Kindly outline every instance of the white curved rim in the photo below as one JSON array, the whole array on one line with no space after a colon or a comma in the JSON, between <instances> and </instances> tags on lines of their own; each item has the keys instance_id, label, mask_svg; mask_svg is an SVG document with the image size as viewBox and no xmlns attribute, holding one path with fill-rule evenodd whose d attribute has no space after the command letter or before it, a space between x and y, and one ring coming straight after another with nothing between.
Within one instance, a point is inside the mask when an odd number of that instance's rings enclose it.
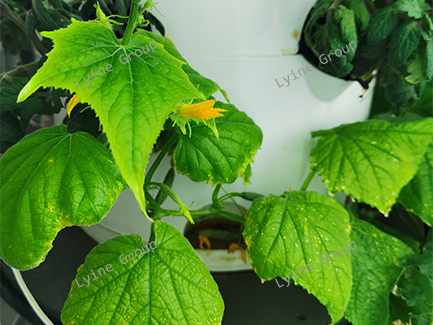
<instances>
[{"instance_id":1,"label":"white curved rim","mask_svg":"<svg viewBox=\"0 0 433 325\"><path fill-rule=\"evenodd\" d=\"M30 305L35 312L38 316L44 323L44 324L53 325L53 324L48 317L47 317L38 304L29 290L23 279L21 274L20 271L15 269L11 267L12 270L14 274L16 280L18 284L25 296Z\"/></svg>"}]
</instances>

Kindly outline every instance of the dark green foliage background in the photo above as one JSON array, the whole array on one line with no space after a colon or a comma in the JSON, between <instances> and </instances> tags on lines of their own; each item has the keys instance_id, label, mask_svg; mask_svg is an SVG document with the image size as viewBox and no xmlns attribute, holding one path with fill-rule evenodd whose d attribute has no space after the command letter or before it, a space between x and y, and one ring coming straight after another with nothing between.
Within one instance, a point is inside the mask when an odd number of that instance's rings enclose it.
<instances>
[{"instance_id":1,"label":"dark green foliage background","mask_svg":"<svg viewBox=\"0 0 433 325\"><path fill-rule=\"evenodd\" d=\"M0 0L0 37L5 51L11 54L19 56L19 61L15 68L0 75L0 119L1 123L0 134L0 152L3 153L25 136L28 124L32 117L38 114L50 115L58 113L65 106L60 102L60 97L70 96L66 90L50 88L46 89L41 88L24 103L17 104L16 100L19 92L46 60L46 55L52 48L52 41L46 37L41 40L36 36L36 32L45 31L51 31L67 27L71 22L71 18L83 21L95 18L95 8L96 0L84 0L65 2L61 0L50 0L46 1L36 0ZM89 105L79 104L76 109L66 121L72 132L85 131L96 137L102 136L99 122L94 113L88 110L83 114L76 114ZM108 15L116 14L127 17L130 7L130 0L100 0L98 2L104 12ZM165 31L161 23L149 12L145 12L143 16L151 22L147 27L139 27L150 31L154 28L164 35ZM113 24L112 27L118 37L123 35L125 27ZM125 19L119 18L124 23ZM34 47L38 54L33 51Z\"/></svg>"},{"instance_id":2,"label":"dark green foliage background","mask_svg":"<svg viewBox=\"0 0 433 325\"><path fill-rule=\"evenodd\" d=\"M304 27L303 39L315 58L316 64L323 70L337 77L359 81L367 89L374 78L377 85L383 89L385 99L390 104L394 114L401 115L420 98L421 92L425 85L432 88L433 64L433 17L431 5L424 0L400 0L394 1L380 0L376 1L366 0L323 0L317 2L310 15ZM334 51L354 40L357 46L355 55L349 54L338 57L333 56L331 61L326 64L317 63L320 55ZM430 117L433 104L430 100Z\"/></svg>"}]
</instances>

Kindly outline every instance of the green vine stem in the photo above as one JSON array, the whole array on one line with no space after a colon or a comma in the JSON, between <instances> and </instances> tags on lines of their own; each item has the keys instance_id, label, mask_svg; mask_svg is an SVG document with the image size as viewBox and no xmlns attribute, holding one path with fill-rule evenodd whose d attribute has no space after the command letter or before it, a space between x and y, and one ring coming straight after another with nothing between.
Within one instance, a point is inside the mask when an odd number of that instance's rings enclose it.
<instances>
[{"instance_id":1,"label":"green vine stem","mask_svg":"<svg viewBox=\"0 0 433 325\"><path fill-rule=\"evenodd\" d=\"M238 222L244 223L244 216L238 215L224 210L220 208L210 208L212 209L200 210L190 210L189 212L190 216L198 216L214 214L219 215ZM181 216L184 214L178 210L168 210L161 208L154 198L151 196L149 192L146 192L145 195L148 202L152 207L154 211L154 217L157 221L163 217L170 216Z\"/></svg>"},{"instance_id":2,"label":"green vine stem","mask_svg":"<svg viewBox=\"0 0 433 325\"><path fill-rule=\"evenodd\" d=\"M222 216L232 220L237 221L243 223L245 222L244 217L230 212L219 209L208 209L206 210L190 210L189 212L191 216L198 216L209 215L213 214ZM168 210L160 208L158 204L148 192L146 192L146 198L154 209L155 213L153 217L156 221L163 217L174 216L183 216L182 212L177 210Z\"/></svg>"},{"instance_id":3,"label":"green vine stem","mask_svg":"<svg viewBox=\"0 0 433 325\"><path fill-rule=\"evenodd\" d=\"M308 187L308 186L315 174L315 172L314 171L310 171L310 172L302 185L300 189L301 191L305 191Z\"/></svg>"},{"instance_id":4,"label":"green vine stem","mask_svg":"<svg viewBox=\"0 0 433 325\"><path fill-rule=\"evenodd\" d=\"M222 210L221 205L218 207L212 207L211 209L203 210L198 210L188 211L191 216L197 215L196 216L212 214L217 214L239 222L244 222L244 217L233 213ZM146 192L146 198L149 202L155 212L154 219L159 219L165 216L177 216L184 215L183 211L173 210L166 210L160 207L159 203L149 194L151 193ZM146 185L152 186L156 186L160 188L166 192L172 199L176 203L181 207L182 203L180 199L177 194L173 192L171 188L165 184L153 182L150 182ZM234 196L240 196L240 193L229 193L216 200L218 202L223 201L220 199L228 199Z\"/></svg>"},{"instance_id":5,"label":"green vine stem","mask_svg":"<svg viewBox=\"0 0 433 325\"><path fill-rule=\"evenodd\" d=\"M167 185L163 183L151 182L147 183L150 185L154 185L158 187L167 194L168 194L173 201L179 205L182 204L181 200L175 192Z\"/></svg>"},{"instance_id":6,"label":"green vine stem","mask_svg":"<svg viewBox=\"0 0 433 325\"><path fill-rule=\"evenodd\" d=\"M215 214L218 215L225 217L229 219L243 223L245 222L244 217L241 216L230 212L219 209L208 209L206 210L191 210L190 212L191 216L198 216ZM177 216L182 214L178 211L166 210L163 212L169 212L171 216Z\"/></svg>"},{"instance_id":7,"label":"green vine stem","mask_svg":"<svg viewBox=\"0 0 433 325\"><path fill-rule=\"evenodd\" d=\"M2 81L4 79L8 81L12 81L12 76L18 76L23 72L27 72L30 68L38 66L39 62L33 62L26 64L17 66L17 67L7 72L0 74L0 81Z\"/></svg>"},{"instance_id":8,"label":"green vine stem","mask_svg":"<svg viewBox=\"0 0 433 325\"><path fill-rule=\"evenodd\" d=\"M222 202L233 197L243 197L242 193L234 192L230 192L232 193L228 193L222 196L217 200L220 202Z\"/></svg>"},{"instance_id":9,"label":"green vine stem","mask_svg":"<svg viewBox=\"0 0 433 325\"><path fill-rule=\"evenodd\" d=\"M193 212L197 212L197 214L195 214L191 213L192 216L196 215L200 215L215 214L225 217L232 220L240 222L243 224L244 224L245 220L243 216L240 216L236 214L225 211L220 210L212 211L211 209L209 213L208 213L204 210L206 213L203 213L203 211L198 210L196 211L190 211Z\"/></svg>"},{"instance_id":10,"label":"green vine stem","mask_svg":"<svg viewBox=\"0 0 433 325\"><path fill-rule=\"evenodd\" d=\"M163 210L159 205L152 196L147 192L145 192L145 196L147 201L149 202L152 207L154 211L153 211L154 213L150 216L156 220L158 220L165 216L166 216L164 208Z\"/></svg>"},{"instance_id":11,"label":"green vine stem","mask_svg":"<svg viewBox=\"0 0 433 325\"><path fill-rule=\"evenodd\" d=\"M157 158L152 165L149 170L145 178L145 186L150 183L153 176L153 175L163 159L165 155L174 144L177 141L178 137L177 133L174 133L162 149Z\"/></svg>"},{"instance_id":12,"label":"green vine stem","mask_svg":"<svg viewBox=\"0 0 433 325\"><path fill-rule=\"evenodd\" d=\"M129 43L132 36L135 28L137 24L139 0L132 0L128 24L123 37L122 44L122 45L126 45Z\"/></svg>"},{"instance_id":13,"label":"green vine stem","mask_svg":"<svg viewBox=\"0 0 433 325\"><path fill-rule=\"evenodd\" d=\"M212 195L212 207L215 208L220 208L220 200L218 198L218 194L221 188L221 184L217 184L215 187L215 188Z\"/></svg>"}]
</instances>

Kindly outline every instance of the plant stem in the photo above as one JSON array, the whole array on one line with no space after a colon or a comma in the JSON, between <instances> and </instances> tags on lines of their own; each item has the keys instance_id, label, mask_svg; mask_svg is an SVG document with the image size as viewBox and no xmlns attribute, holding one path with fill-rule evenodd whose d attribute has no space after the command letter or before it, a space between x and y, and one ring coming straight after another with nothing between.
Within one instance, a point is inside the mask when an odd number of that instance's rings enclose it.
<instances>
[{"instance_id":1,"label":"plant stem","mask_svg":"<svg viewBox=\"0 0 433 325\"><path fill-rule=\"evenodd\" d=\"M7 6L7 4L2 1L0 1L1 15L10 19L25 33L26 32L26 28L25 24L20 17Z\"/></svg>"},{"instance_id":2,"label":"plant stem","mask_svg":"<svg viewBox=\"0 0 433 325\"><path fill-rule=\"evenodd\" d=\"M229 219L243 223L245 222L245 220L243 216L240 216L236 214L231 213L226 211L221 211L221 210L215 213L221 216L225 217Z\"/></svg>"},{"instance_id":3,"label":"plant stem","mask_svg":"<svg viewBox=\"0 0 433 325\"><path fill-rule=\"evenodd\" d=\"M145 178L145 185L146 185L151 182L151 180L157 168L163 159L165 155L169 150L175 142L177 139L177 133L174 133L162 149L157 158L152 165L147 174Z\"/></svg>"},{"instance_id":4,"label":"plant stem","mask_svg":"<svg viewBox=\"0 0 433 325\"><path fill-rule=\"evenodd\" d=\"M224 195L219 199L221 203L222 202L227 199L230 199L235 206L236 206L242 217L245 217L245 213L244 211L239 205L233 197L241 197L243 196L242 193L234 192L229 193L223 188L221 189L224 191L225 195Z\"/></svg>"},{"instance_id":5,"label":"plant stem","mask_svg":"<svg viewBox=\"0 0 433 325\"><path fill-rule=\"evenodd\" d=\"M133 34L135 28L137 24L138 10L138 8L139 0L132 0L128 24L123 37L122 44L123 45L127 45L129 42Z\"/></svg>"},{"instance_id":6,"label":"plant stem","mask_svg":"<svg viewBox=\"0 0 433 325\"><path fill-rule=\"evenodd\" d=\"M342 0L334 0L331 6L329 7L334 9L336 8L344 1Z\"/></svg>"},{"instance_id":7,"label":"plant stem","mask_svg":"<svg viewBox=\"0 0 433 325\"><path fill-rule=\"evenodd\" d=\"M152 217L156 220L158 220L165 216L165 211L167 210L161 209L159 205L150 194L151 193L145 192L145 196L154 210L154 214Z\"/></svg>"},{"instance_id":8,"label":"plant stem","mask_svg":"<svg viewBox=\"0 0 433 325\"><path fill-rule=\"evenodd\" d=\"M242 197L242 193L234 192L230 192L232 193L228 193L222 196L217 200L220 202L222 202L233 197Z\"/></svg>"},{"instance_id":9,"label":"plant stem","mask_svg":"<svg viewBox=\"0 0 433 325\"><path fill-rule=\"evenodd\" d=\"M210 209L206 210L194 210L190 211L191 216L198 216L214 214L226 217L229 219L243 223L244 222L244 218L243 217L236 214L218 209Z\"/></svg>"},{"instance_id":10,"label":"plant stem","mask_svg":"<svg viewBox=\"0 0 433 325\"><path fill-rule=\"evenodd\" d=\"M302 185L300 189L301 191L305 191L306 190L308 186L315 174L315 172L314 171L310 171L310 172Z\"/></svg>"},{"instance_id":11,"label":"plant stem","mask_svg":"<svg viewBox=\"0 0 433 325\"><path fill-rule=\"evenodd\" d=\"M18 15L14 12L2 1L0 1L0 10L1 14L0 15L6 17L10 19L22 30L25 35L26 33L26 25L19 15ZM45 56L47 50L43 44L39 39L36 34L35 30L32 30L31 34L31 38L35 46L35 47L42 56Z\"/></svg>"},{"instance_id":12,"label":"plant stem","mask_svg":"<svg viewBox=\"0 0 433 325\"><path fill-rule=\"evenodd\" d=\"M150 185L155 185L158 187L168 195L173 201L179 205L183 203L181 201L180 199L176 193L167 185L162 183L152 182L147 183Z\"/></svg>"},{"instance_id":13,"label":"plant stem","mask_svg":"<svg viewBox=\"0 0 433 325\"><path fill-rule=\"evenodd\" d=\"M191 210L189 211L192 217L193 216L198 216L209 215L214 214L219 215L238 222L244 223L244 217L236 214L218 209L208 209L204 210ZM183 214L179 211L175 210L169 210L161 209L165 216L180 216Z\"/></svg>"},{"instance_id":14,"label":"plant stem","mask_svg":"<svg viewBox=\"0 0 433 325\"><path fill-rule=\"evenodd\" d=\"M0 80L6 79L7 80L11 80L10 76L12 76L19 75L23 69L25 72L29 70L27 69L33 66L36 66L40 63L38 62L33 62L26 64L17 66L17 67L7 72L0 74Z\"/></svg>"},{"instance_id":15,"label":"plant stem","mask_svg":"<svg viewBox=\"0 0 433 325\"><path fill-rule=\"evenodd\" d=\"M215 208L219 208L220 206L220 201L218 199L218 194L221 188L221 184L217 184L215 187L215 188L212 195L212 203L213 201L212 207Z\"/></svg>"}]
</instances>

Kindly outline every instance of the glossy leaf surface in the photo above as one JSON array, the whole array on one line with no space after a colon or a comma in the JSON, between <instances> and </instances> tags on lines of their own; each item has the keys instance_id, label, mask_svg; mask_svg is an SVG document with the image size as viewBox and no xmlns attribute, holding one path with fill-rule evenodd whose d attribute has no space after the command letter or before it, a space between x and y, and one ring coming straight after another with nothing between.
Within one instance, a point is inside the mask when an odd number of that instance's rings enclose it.
<instances>
[{"instance_id":1,"label":"glossy leaf surface","mask_svg":"<svg viewBox=\"0 0 433 325\"><path fill-rule=\"evenodd\" d=\"M16 145L7 151L0 161L0 256L7 264L22 270L35 267L41 263L52 246L53 241L59 231L67 226L96 224L104 217L114 203L119 193L124 190L125 184L109 151L98 141L86 133L80 132L69 134L65 125L37 131L25 137Z\"/></svg>"},{"instance_id":2,"label":"glossy leaf surface","mask_svg":"<svg viewBox=\"0 0 433 325\"><path fill-rule=\"evenodd\" d=\"M245 229L243 235L248 247L249 258L257 275L264 280L269 280L278 276L294 278L291 271L298 273L299 268L306 269L307 264L312 265L312 271L304 273L294 281L316 296L318 300L326 306L333 321L337 321L342 317L350 295L351 283L351 266L349 253L344 253L339 257L331 256L330 261L323 258L349 244L349 216L346 210L341 207L335 199L311 192L292 191L286 194L285 198L272 195L255 200L247 213Z\"/></svg>"},{"instance_id":3,"label":"glossy leaf surface","mask_svg":"<svg viewBox=\"0 0 433 325\"><path fill-rule=\"evenodd\" d=\"M117 324L220 324L223 314L224 304L215 282L204 264L200 260L187 240L175 228L157 220L154 224L155 237L153 247L156 243L156 248L152 250L144 246L140 237L136 235L120 236L100 244L89 253L84 264L78 270L76 279L73 283L61 317L64 324ZM111 271L96 273L101 268ZM91 273L92 269L96 274L96 281Z\"/></svg>"},{"instance_id":4,"label":"glossy leaf surface","mask_svg":"<svg viewBox=\"0 0 433 325\"><path fill-rule=\"evenodd\" d=\"M233 183L237 178L242 177L247 180L250 175L247 166L253 161L254 157L262 142L262 133L259 127L243 112L237 110L233 105L216 102L214 107L225 109L224 116L215 119L217 129L220 137L216 138L211 129L203 124L197 124L191 123L192 135L181 135L178 143L174 151L174 155L173 159L178 172L187 176L193 180L199 182L205 182L213 184Z\"/></svg>"},{"instance_id":5,"label":"glossy leaf surface","mask_svg":"<svg viewBox=\"0 0 433 325\"><path fill-rule=\"evenodd\" d=\"M407 13L409 17L414 17L412 18L420 19L424 15L424 11L430 7L425 3L425 0L399 0L394 3L394 7L398 10L402 11Z\"/></svg>"},{"instance_id":6,"label":"glossy leaf surface","mask_svg":"<svg viewBox=\"0 0 433 325\"><path fill-rule=\"evenodd\" d=\"M389 295L399 276L403 269L397 266L396 262L407 255L411 254L411 249L397 239L379 230L365 221L355 220L352 224L352 229L351 238L357 243L358 251L352 255L352 273L353 283L351 297L344 316L355 325L371 324L384 325L389 324L388 320L389 316Z\"/></svg>"},{"instance_id":7,"label":"glossy leaf surface","mask_svg":"<svg viewBox=\"0 0 433 325\"><path fill-rule=\"evenodd\" d=\"M417 172L413 178L402 190L397 200L408 210L413 212L431 227L433 223L433 141L429 146L419 165Z\"/></svg>"},{"instance_id":8,"label":"glossy leaf surface","mask_svg":"<svg viewBox=\"0 0 433 325\"><path fill-rule=\"evenodd\" d=\"M396 125L381 121L369 121L340 126L330 130L317 131L312 133L313 137L321 136L316 146L311 150L311 165L313 170L318 172L322 178L327 188L331 193L342 192L353 196L358 200L377 208L383 213L388 212L396 200L401 188L409 182L415 174L427 148L433 136L433 119L425 119L424 120Z\"/></svg>"},{"instance_id":9,"label":"glossy leaf surface","mask_svg":"<svg viewBox=\"0 0 433 325\"><path fill-rule=\"evenodd\" d=\"M54 48L48 55L48 60L24 88L19 95L18 101L24 100L41 86L48 87L66 88L75 93L85 102L89 103L99 118L110 143L110 148L124 178L136 197L142 210L145 211L145 202L143 188L145 170L151 150L168 116L182 100L189 98L204 98L189 81L181 67L183 63L166 52L161 45L157 45L151 38L136 34L126 46L121 45L111 29L96 21L82 22L74 20L67 28L41 34L54 40ZM137 56L143 50L148 52ZM130 62L125 58L129 54ZM92 72L96 73L94 78Z\"/></svg>"}]
</instances>

